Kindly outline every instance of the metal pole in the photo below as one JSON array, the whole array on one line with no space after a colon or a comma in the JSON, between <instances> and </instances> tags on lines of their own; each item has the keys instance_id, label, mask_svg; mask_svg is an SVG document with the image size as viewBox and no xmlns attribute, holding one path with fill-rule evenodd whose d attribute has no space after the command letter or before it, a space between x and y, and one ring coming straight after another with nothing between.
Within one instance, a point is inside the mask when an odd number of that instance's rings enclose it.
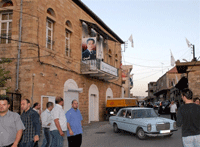
<instances>
[{"instance_id":1,"label":"metal pole","mask_svg":"<svg viewBox=\"0 0 200 147\"><path fill-rule=\"evenodd\" d=\"M21 0L20 7L20 13L19 28L19 37L18 50L17 65L17 71L16 75L17 73L16 78L16 90L15 88L16 92L19 88L19 64L21 49L21 43L22 29L22 8L23 0Z\"/></svg>"},{"instance_id":2,"label":"metal pole","mask_svg":"<svg viewBox=\"0 0 200 147\"><path fill-rule=\"evenodd\" d=\"M195 54L195 47L196 46L192 45L193 47L193 60L196 61Z\"/></svg>"}]
</instances>

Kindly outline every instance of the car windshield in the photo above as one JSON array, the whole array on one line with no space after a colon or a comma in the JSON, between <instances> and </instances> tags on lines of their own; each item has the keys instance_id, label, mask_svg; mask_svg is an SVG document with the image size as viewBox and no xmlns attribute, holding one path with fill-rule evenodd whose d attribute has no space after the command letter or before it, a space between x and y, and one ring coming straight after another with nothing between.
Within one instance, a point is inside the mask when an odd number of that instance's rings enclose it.
<instances>
[{"instance_id":1,"label":"car windshield","mask_svg":"<svg viewBox=\"0 0 200 147\"><path fill-rule=\"evenodd\" d=\"M158 117L158 116L153 109L143 109L135 111L133 113L133 118L145 118Z\"/></svg>"}]
</instances>

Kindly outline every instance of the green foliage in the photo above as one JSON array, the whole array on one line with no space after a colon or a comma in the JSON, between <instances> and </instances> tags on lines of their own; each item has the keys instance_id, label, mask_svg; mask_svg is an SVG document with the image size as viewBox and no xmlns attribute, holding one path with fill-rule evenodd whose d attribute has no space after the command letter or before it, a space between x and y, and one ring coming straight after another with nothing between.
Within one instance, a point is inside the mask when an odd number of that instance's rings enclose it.
<instances>
[{"instance_id":1,"label":"green foliage","mask_svg":"<svg viewBox=\"0 0 200 147\"><path fill-rule=\"evenodd\" d=\"M0 66L0 87L4 87L4 86L6 83L7 79L11 79L11 77L9 75L10 71L6 71L5 69ZM0 60L0 64L9 63L11 62L11 60L6 58L1 58Z\"/></svg>"}]
</instances>

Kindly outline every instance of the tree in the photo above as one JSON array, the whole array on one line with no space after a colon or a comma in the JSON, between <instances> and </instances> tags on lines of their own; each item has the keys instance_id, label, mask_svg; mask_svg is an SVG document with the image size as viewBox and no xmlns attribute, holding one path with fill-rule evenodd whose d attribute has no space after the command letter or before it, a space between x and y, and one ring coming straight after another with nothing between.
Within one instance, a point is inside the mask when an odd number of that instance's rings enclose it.
<instances>
[{"instance_id":1,"label":"tree","mask_svg":"<svg viewBox=\"0 0 200 147\"><path fill-rule=\"evenodd\" d=\"M10 71L6 71L5 68L4 69L1 65L0 67L0 87L4 87L8 79L12 79L11 78L9 75ZM1 58L0 61L0 65L5 63L9 63L12 61L9 59L5 58Z\"/></svg>"}]
</instances>

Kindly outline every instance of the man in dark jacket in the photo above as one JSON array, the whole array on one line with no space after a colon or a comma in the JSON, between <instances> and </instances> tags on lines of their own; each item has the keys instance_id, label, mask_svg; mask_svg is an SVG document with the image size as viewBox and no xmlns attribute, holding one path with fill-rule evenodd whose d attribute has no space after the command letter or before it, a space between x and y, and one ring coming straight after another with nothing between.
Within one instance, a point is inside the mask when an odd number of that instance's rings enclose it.
<instances>
[{"instance_id":1,"label":"man in dark jacket","mask_svg":"<svg viewBox=\"0 0 200 147\"><path fill-rule=\"evenodd\" d=\"M94 50L95 46L95 40L91 38L90 37L87 41L87 48L82 54L82 58L83 60L87 60L96 59L96 51Z\"/></svg>"},{"instance_id":2,"label":"man in dark jacket","mask_svg":"<svg viewBox=\"0 0 200 147\"><path fill-rule=\"evenodd\" d=\"M190 146L193 147L199 147L200 145L200 106L195 104L194 104L192 99L193 95L192 91L189 89L183 89L181 93L183 101L185 102L185 105L181 106L178 111L177 118L177 126L180 127L182 126L182 139L184 147Z\"/></svg>"},{"instance_id":3,"label":"man in dark jacket","mask_svg":"<svg viewBox=\"0 0 200 147\"><path fill-rule=\"evenodd\" d=\"M23 132L23 134L19 147L33 147L38 146L37 144L39 140L40 130L40 122L39 117L40 117L38 113L31 108L30 107L30 101L27 99L21 101L21 108L23 111L22 115L21 116L22 121L26 129Z\"/></svg>"}]
</instances>

